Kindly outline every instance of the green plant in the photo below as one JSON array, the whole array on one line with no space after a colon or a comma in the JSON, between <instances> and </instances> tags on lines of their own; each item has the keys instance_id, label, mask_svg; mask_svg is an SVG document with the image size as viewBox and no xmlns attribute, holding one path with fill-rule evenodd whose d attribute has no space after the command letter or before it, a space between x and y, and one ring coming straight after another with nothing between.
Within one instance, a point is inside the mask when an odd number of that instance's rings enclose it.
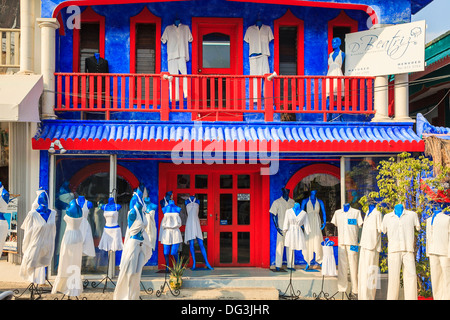
<instances>
[{"instance_id":1,"label":"green plant","mask_svg":"<svg viewBox=\"0 0 450 320\"><path fill-rule=\"evenodd\" d=\"M379 210L384 214L393 211L396 204L403 204L405 209L413 211L417 213L422 228L415 234L416 239L415 254L417 258L416 265L416 270L418 282L418 294L426 297L431 295L430 285L429 287L430 272L429 261L425 254L426 226L426 218L432 215L432 203L434 200L427 190L443 191L447 179L450 172L450 168L444 167L435 163L423 156L415 158L408 153L404 152L396 158L392 157L386 161L381 161L378 170L377 180L378 192L372 192L361 198L359 202L363 206L363 210L367 210L369 202L375 201ZM383 252L380 264L381 272L386 272L388 267L387 262L387 239L383 235ZM433 166L440 166L439 174L433 174Z\"/></svg>"},{"instance_id":2,"label":"green plant","mask_svg":"<svg viewBox=\"0 0 450 320\"><path fill-rule=\"evenodd\" d=\"M182 282L182 277L186 269L189 262L189 257L185 260L183 256L177 260L176 262L174 258L172 258L172 267L170 266L164 265L170 272L172 280L171 278L170 282L172 287L176 289L180 289Z\"/></svg>"}]
</instances>

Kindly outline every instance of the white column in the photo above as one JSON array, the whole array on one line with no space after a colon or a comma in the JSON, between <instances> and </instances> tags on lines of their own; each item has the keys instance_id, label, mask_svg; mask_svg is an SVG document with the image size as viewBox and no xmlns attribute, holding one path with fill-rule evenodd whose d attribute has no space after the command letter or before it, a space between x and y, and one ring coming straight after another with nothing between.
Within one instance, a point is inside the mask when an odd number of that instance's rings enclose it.
<instances>
[{"instance_id":1,"label":"white column","mask_svg":"<svg viewBox=\"0 0 450 320\"><path fill-rule=\"evenodd\" d=\"M388 115L389 114L388 109L389 102L388 93L388 86L389 82L388 80L388 76L376 76L374 83L374 103L375 115L371 122L378 122L389 121L391 120Z\"/></svg>"},{"instance_id":2,"label":"white column","mask_svg":"<svg viewBox=\"0 0 450 320\"><path fill-rule=\"evenodd\" d=\"M55 96L54 92L55 88L55 79L54 75L55 69L55 30L59 28L60 26L56 18L38 18L37 21L41 30L41 72L43 76L44 90L42 104L42 119L51 118L55 118L54 110L55 100Z\"/></svg>"},{"instance_id":3,"label":"white column","mask_svg":"<svg viewBox=\"0 0 450 320\"><path fill-rule=\"evenodd\" d=\"M405 74L399 74L395 75L395 121L399 122L406 121L415 121L409 117L409 76L406 72Z\"/></svg>"},{"instance_id":4,"label":"white column","mask_svg":"<svg viewBox=\"0 0 450 320\"><path fill-rule=\"evenodd\" d=\"M20 28L21 32L20 39L20 73L33 73L34 69L33 65L34 43L34 6L32 0L20 0Z\"/></svg>"}]
</instances>

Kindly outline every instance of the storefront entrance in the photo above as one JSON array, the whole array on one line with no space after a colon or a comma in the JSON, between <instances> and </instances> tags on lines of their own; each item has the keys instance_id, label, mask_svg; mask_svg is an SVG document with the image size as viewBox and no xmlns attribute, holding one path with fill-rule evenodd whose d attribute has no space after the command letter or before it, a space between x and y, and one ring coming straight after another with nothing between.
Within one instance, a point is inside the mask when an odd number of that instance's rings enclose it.
<instances>
[{"instance_id":1,"label":"storefront entrance","mask_svg":"<svg viewBox=\"0 0 450 320\"><path fill-rule=\"evenodd\" d=\"M187 217L184 202L190 196L195 195L200 202L199 217L209 263L214 267L238 267L269 266L269 218L268 213L269 199L262 201L263 189L267 195L269 191L268 179L260 175L259 166L245 165L240 166L232 165L184 165L160 164L159 198L163 198L167 191L173 191L173 198L176 204L182 208L182 221L185 222ZM204 261L200 252L196 252L197 265ZM188 245L184 245L183 254L189 255ZM164 261L161 250L159 250L159 262ZM159 222L162 218L162 213L159 209ZM180 230L184 232L184 225Z\"/></svg>"}]
</instances>

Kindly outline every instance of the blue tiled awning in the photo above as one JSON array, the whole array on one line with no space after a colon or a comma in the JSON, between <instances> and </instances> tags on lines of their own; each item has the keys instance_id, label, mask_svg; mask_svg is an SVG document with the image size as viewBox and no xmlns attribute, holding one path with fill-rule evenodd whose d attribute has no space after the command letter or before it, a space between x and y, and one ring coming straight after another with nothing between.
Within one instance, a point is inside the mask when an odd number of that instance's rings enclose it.
<instances>
[{"instance_id":1,"label":"blue tiled awning","mask_svg":"<svg viewBox=\"0 0 450 320\"><path fill-rule=\"evenodd\" d=\"M232 142L238 144L263 143L276 144L284 152L303 152L307 151L334 152L338 151L347 152L380 152L423 151L423 142L412 129L411 124L401 123L348 123L287 122L267 123L201 122L179 123L169 122L109 121L81 121L45 120L33 140L33 148L43 150L48 149L51 142L57 139L64 143L65 150L108 150L169 151L178 143L182 141L201 142L206 146L210 143L227 143Z\"/></svg>"}]
</instances>

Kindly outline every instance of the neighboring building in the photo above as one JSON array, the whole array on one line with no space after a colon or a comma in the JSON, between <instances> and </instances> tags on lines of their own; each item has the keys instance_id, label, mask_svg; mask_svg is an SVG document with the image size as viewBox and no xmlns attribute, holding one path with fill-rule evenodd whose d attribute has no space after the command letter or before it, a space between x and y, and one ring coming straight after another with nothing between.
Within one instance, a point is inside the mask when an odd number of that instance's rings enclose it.
<instances>
[{"instance_id":1,"label":"neighboring building","mask_svg":"<svg viewBox=\"0 0 450 320\"><path fill-rule=\"evenodd\" d=\"M387 77L326 77L333 38L340 37L344 42L346 33L366 30L372 26L409 22L412 15L432 0L372 1L245 1L241 0L143 1L90 0L76 1L43 0L37 22L39 27L40 65L34 72L42 74L44 90L42 97L41 122L32 140L33 151L39 154L33 165L39 177L32 185L47 188L58 213L58 223L64 213L63 193L68 192L85 197L95 204L89 217L97 245L104 226L100 206L112 195L122 207L119 220L124 235L129 202L134 189L143 184L152 203L158 204L157 226L163 217L159 203L167 191L173 191L174 200L183 210L185 197L196 194L200 202L200 217L209 261L212 266L272 267L275 262L276 231L269 213L270 205L280 196L283 186L291 190L290 196L299 202L316 189L318 198L325 202L327 222L323 235L335 236L330 220L334 212L347 202L357 207L359 198L376 188L376 166L381 160L404 151L423 152L424 144L412 129L413 123L406 118L388 119L387 90L373 90L387 81ZM187 75L169 74L168 45L160 41L164 32L177 18L188 27L193 37L188 47ZM250 46L244 39L245 32L259 20L269 27L275 38L269 42L268 72L262 75L250 75L254 60L249 57ZM83 272L103 272L107 253L97 250L97 258L84 261ZM97 54L108 62L108 68L90 69L85 60ZM153 269L165 264L160 244L146 266ZM407 106L397 105L400 114L408 115ZM337 99L328 99L326 94L335 88ZM304 263L302 254L297 252L295 264ZM31 70L32 64L25 61L20 69ZM27 48L28 58L36 48ZM58 225L58 243L63 233ZM28 23L34 25L33 16L28 16ZM183 254L190 254L184 245Z\"/></svg>"}]
</instances>

